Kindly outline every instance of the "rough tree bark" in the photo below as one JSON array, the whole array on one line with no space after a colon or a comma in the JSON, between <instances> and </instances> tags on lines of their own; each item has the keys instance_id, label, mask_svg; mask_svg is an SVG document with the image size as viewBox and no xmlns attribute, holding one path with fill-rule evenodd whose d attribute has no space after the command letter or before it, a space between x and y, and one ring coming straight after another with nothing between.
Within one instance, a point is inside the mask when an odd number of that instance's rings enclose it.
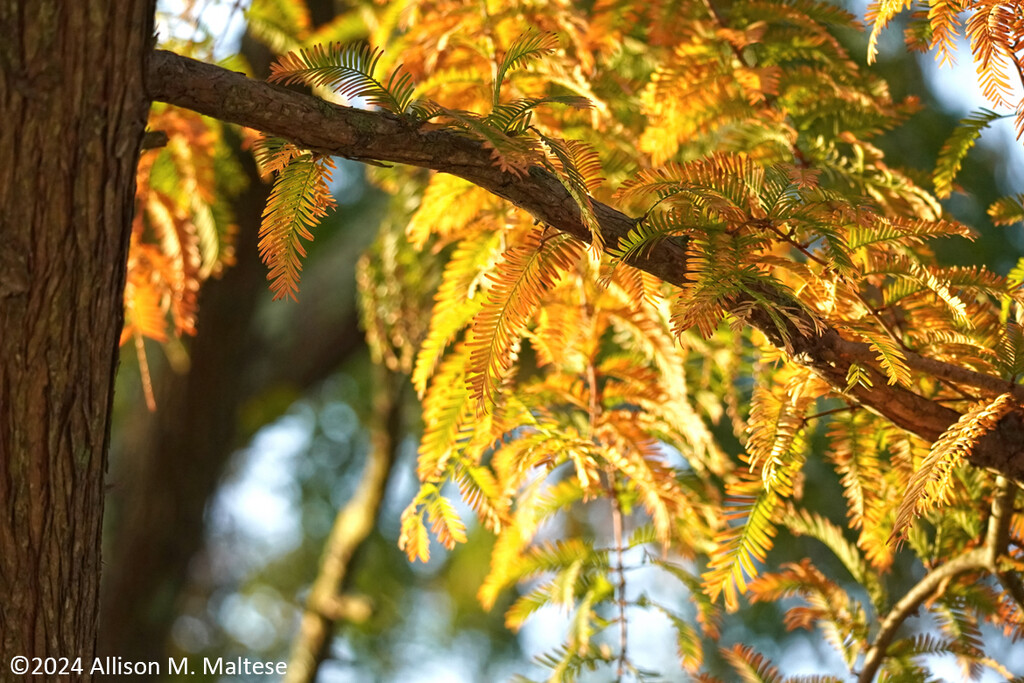
<instances>
[{"instance_id":1,"label":"rough tree bark","mask_svg":"<svg viewBox=\"0 0 1024 683\"><path fill-rule=\"evenodd\" d=\"M103 492L111 398L123 313L122 296L138 154L149 105L143 86L153 33L154 0L31 0L0 3L0 252L0 605L0 679L19 680L7 667L13 655L92 657L97 632Z\"/></svg>"}]
</instances>

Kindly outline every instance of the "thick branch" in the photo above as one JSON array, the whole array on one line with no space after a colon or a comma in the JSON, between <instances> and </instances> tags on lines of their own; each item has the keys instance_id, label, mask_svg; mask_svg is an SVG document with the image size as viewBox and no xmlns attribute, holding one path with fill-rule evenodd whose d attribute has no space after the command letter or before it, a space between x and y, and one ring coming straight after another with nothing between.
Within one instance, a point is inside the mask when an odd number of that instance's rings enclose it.
<instances>
[{"instance_id":1,"label":"thick branch","mask_svg":"<svg viewBox=\"0 0 1024 683\"><path fill-rule=\"evenodd\" d=\"M522 208L544 223L589 243L589 231L581 219L578 206L556 177L536 166L524 178L499 169L482 143L451 130L386 114L343 107L167 52L157 50L151 59L148 86L150 97L291 140L304 148L359 160L406 164L446 172L463 178ZM845 340L779 291L762 291L735 299L731 311L740 319L764 333L771 342L827 380L837 391L845 391L847 372L852 362L875 366L874 354L866 344ZM857 387L847 393L855 400L903 428L929 440L935 440L960 414L901 387L888 385L884 376L876 371L872 387ZM972 458L973 464L994 470L1016 481L1024 481L1024 421L1014 411L978 443ZM976 388L990 395L1011 391L1024 400L1024 388L996 378L910 353L907 359L909 367L943 380ZM669 238L629 263L679 287L686 283L687 269L685 245ZM596 200L592 203L606 244L616 246L638 221Z\"/></svg>"}]
</instances>

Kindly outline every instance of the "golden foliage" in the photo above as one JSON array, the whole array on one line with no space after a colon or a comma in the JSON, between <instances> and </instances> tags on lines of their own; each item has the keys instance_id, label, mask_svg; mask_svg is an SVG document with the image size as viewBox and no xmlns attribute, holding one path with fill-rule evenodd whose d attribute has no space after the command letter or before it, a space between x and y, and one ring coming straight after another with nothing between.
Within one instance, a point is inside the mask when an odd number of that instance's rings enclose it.
<instances>
[{"instance_id":1,"label":"golden foliage","mask_svg":"<svg viewBox=\"0 0 1024 683\"><path fill-rule=\"evenodd\" d=\"M271 139L265 139L260 142L256 152L264 172L277 174L264 212L259 238L259 251L261 259L269 268L268 277L275 300L287 297L296 300L302 259L307 253L301 240L313 240L311 231L336 203L328 187L335 166L330 157L302 151L287 142Z\"/></svg>"},{"instance_id":2,"label":"golden foliage","mask_svg":"<svg viewBox=\"0 0 1024 683\"><path fill-rule=\"evenodd\" d=\"M528 234L523 243L509 248L503 255L494 274L488 276L490 283L482 309L476 314L467 343L470 355L466 378L474 398L480 405L494 403L499 385L505 380L518 352L521 337L530 318L539 309L546 290L552 288L559 277L573 267L580 254L579 245L573 238L562 234L543 235L536 231Z\"/></svg>"},{"instance_id":3,"label":"golden foliage","mask_svg":"<svg viewBox=\"0 0 1024 683\"><path fill-rule=\"evenodd\" d=\"M979 402L961 416L957 422L949 427L933 445L928 455L911 477L897 514L890 540L903 540L911 523L924 512L948 500L955 482L952 477L954 470L964 462L979 439L996 427L1001 418L1020 407L1011 393L999 395L995 400Z\"/></svg>"},{"instance_id":4,"label":"golden foliage","mask_svg":"<svg viewBox=\"0 0 1024 683\"><path fill-rule=\"evenodd\" d=\"M240 173L234 163L225 162L224 143L220 136L221 124L189 111L167 106L155 106L150 115L149 128L166 134L168 142L161 148L147 150L141 155L136 178L136 210L129 249L128 270L124 296L125 322L120 341L122 345L134 337L148 405L155 407L142 337L162 343L195 333L199 288L207 278L220 275L223 267L234 263L233 240L236 229L228 212L220 206L220 199L240 190Z\"/></svg>"},{"instance_id":5,"label":"golden foliage","mask_svg":"<svg viewBox=\"0 0 1024 683\"><path fill-rule=\"evenodd\" d=\"M970 674L984 659L980 623L1021 634L1021 606L986 582L950 575L922 601L946 638L880 636L886 612L906 621L888 595L898 565L931 574L946 558L968 558L988 537L982 521L994 514L997 484L984 472L964 467L978 443L1018 406L1016 383L1024 373L1024 261L1006 278L979 267L940 266L931 246L936 239L974 239L975 232L946 215L938 199L951 195L965 156L984 128L1003 115L986 109L967 117L939 153L931 192L887 158L878 139L920 107L914 99L895 100L884 81L859 66L836 34L859 25L849 12L817 0L559 2L519 5L433 0L362 8L316 32L295 3L283 2L275 24L266 0L252 9L264 39L294 51L275 64L272 80L329 89L402 117L403 123L479 141L511 182L541 173L560 181L591 238L590 259L580 242L452 175L387 171L387 185L401 192L401 231L419 259L444 261L428 325L383 320L413 316L433 286L400 267L377 268L364 292L368 336L380 356L411 377L424 417L416 470L421 487L402 516L399 544L411 560L428 560L432 533L448 549L467 539L468 529L445 493L457 492L496 541L478 598L489 609L513 586L525 587L504 616L514 630L547 604L572 613L564 643L539 658L559 681L617 660L601 631L627 619L628 552L673 581L695 602L697 628L674 607L644 596L628 606L665 615L675 631L680 666L705 681L702 636L718 639L719 599L734 612L747 592L752 601L789 601L785 626L816 631L855 675L880 641L883 677L923 679L922 653L955 653ZM140 205L145 229L161 247L133 243L124 338L166 335L168 315L179 332L191 329L195 287L218 260L209 231L198 228L204 204L187 204L155 184ZM265 172L277 175L259 241L275 298L294 297L311 230L331 204L329 159L281 140L266 140L256 148ZM995 107L1011 107L1024 131L1024 109L1010 84L1021 76L1021 22L1010 4L984 0L932 0L912 17L908 41L951 61L959 32L969 36L982 85ZM857 403L865 397L887 396L906 413L924 402L958 419L932 446ZM735 646L722 654L743 681L780 681L777 667L747 646ZM667 246L685 257L686 282L676 290L627 264L661 259ZM881 31L912 4L907 0L876 0L869 5L868 60L876 58ZM213 204L205 165L179 151L172 158L202 203ZM633 228L614 244L601 229L599 200L633 212ZM1021 514L1006 513L999 567L1020 566ZM1016 195L996 201L988 212L1001 225L1024 220L1024 202ZM774 553L794 553L790 538L775 548L779 528L827 553L780 563ZM972 567L1004 581L1005 569ZM629 651L623 639L618 656L625 670Z\"/></svg>"}]
</instances>

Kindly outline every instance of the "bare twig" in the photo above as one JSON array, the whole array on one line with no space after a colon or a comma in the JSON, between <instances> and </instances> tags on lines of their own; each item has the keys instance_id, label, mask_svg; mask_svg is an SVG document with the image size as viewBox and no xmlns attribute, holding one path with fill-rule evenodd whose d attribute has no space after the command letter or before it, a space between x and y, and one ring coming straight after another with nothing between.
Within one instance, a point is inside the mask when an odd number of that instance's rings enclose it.
<instances>
[{"instance_id":1,"label":"bare twig","mask_svg":"<svg viewBox=\"0 0 1024 683\"><path fill-rule=\"evenodd\" d=\"M989 548L991 552L989 559L1000 583L1017 604L1019 609L1024 613L1024 583L1016 572L1003 570L1000 564L1000 557L1006 553L1010 542L1010 530L1018 489L1018 485L998 476L993 501L993 513L989 521Z\"/></svg>"},{"instance_id":2,"label":"bare twig","mask_svg":"<svg viewBox=\"0 0 1024 683\"><path fill-rule=\"evenodd\" d=\"M626 615L626 588L625 567L623 557L623 524L621 507L617 493L614 489L614 480L610 480L610 485L613 490L611 495L613 531L616 554L616 569L618 576L617 599L619 626L620 650L618 659L617 678L620 682L625 675L628 659L627 653L628 633L628 623Z\"/></svg>"}]
</instances>

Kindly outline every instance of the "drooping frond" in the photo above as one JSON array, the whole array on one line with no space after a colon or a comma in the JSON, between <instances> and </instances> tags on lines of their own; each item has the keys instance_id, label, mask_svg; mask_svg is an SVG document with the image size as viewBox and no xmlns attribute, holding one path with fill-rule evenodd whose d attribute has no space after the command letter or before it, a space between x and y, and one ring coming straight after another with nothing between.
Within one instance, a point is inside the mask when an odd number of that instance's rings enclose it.
<instances>
[{"instance_id":1,"label":"drooping frond","mask_svg":"<svg viewBox=\"0 0 1024 683\"><path fill-rule=\"evenodd\" d=\"M723 519L729 526L715 537L715 547L710 556L707 570L703 575L705 589L714 601L723 594L728 611L735 611L738 607L738 596L746 590L748 580L759 574L755 562L764 562L776 536L776 519L780 498L792 494L792 479L803 463L803 454L799 453L783 466L776 469L774 479L769 486L762 482L760 476L748 475L727 488L728 497L723 508Z\"/></svg>"},{"instance_id":2,"label":"drooping frond","mask_svg":"<svg viewBox=\"0 0 1024 683\"><path fill-rule=\"evenodd\" d=\"M159 272L169 270L166 257L151 245L140 244L133 238L129 253L128 274L124 295L124 306L125 320L120 339L121 346L136 334L161 342L167 341L167 310L164 301L166 297Z\"/></svg>"},{"instance_id":3,"label":"drooping frond","mask_svg":"<svg viewBox=\"0 0 1024 683\"><path fill-rule=\"evenodd\" d=\"M553 156L556 161L554 167L560 180L579 208L582 220L590 232L592 249L597 253L603 252L604 241L600 230L600 226L594 214L589 193L599 187L602 181L600 160L593 148L585 143L575 140L563 140L539 134L546 148Z\"/></svg>"},{"instance_id":4,"label":"drooping frond","mask_svg":"<svg viewBox=\"0 0 1024 683\"><path fill-rule=\"evenodd\" d=\"M723 656L739 675L739 679L745 683L783 683L783 678L775 665L767 658L749 646L737 644L730 648L721 650Z\"/></svg>"},{"instance_id":5,"label":"drooping frond","mask_svg":"<svg viewBox=\"0 0 1024 683\"><path fill-rule=\"evenodd\" d=\"M545 292L579 259L580 243L563 233L544 237L535 231L528 235L525 241L506 250L494 274L488 276L492 283L487 293L483 308L476 316L467 343L471 353L467 377L474 398L482 405L494 403L496 390L515 360L521 337L530 319L540 304Z\"/></svg>"},{"instance_id":6,"label":"drooping frond","mask_svg":"<svg viewBox=\"0 0 1024 683\"><path fill-rule=\"evenodd\" d=\"M479 588L478 598L485 609L490 609L504 589L520 580L519 576L508 573L520 565L520 558L533 539L540 525L557 512L569 508L579 502L584 493L577 480L568 479L551 486L545 486L538 480L526 487L519 497L509 523L503 526L497 537L491 556L490 571ZM504 479L500 473L498 479Z\"/></svg>"},{"instance_id":7,"label":"drooping frond","mask_svg":"<svg viewBox=\"0 0 1024 683\"><path fill-rule=\"evenodd\" d=\"M857 325L856 332L867 340L872 351L877 353L876 359L888 378L888 385L898 384L904 386L909 386L912 380L911 372L907 365L905 356L897 341L891 338L888 334L878 332L868 325Z\"/></svg>"},{"instance_id":8,"label":"drooping frond","mask_svg":"<svg viewBox=\"0 0 1024 683\"><path fill-rule=\"evenodd\" d=\"M581 197L596 190L601 184L603 180L601 176L602 169L600 159L593 147L586 143L578 140L565 140L541 135L541 138L551 153L557 161L557 169L570 187L574 198ZM591 211L588 204L587 210Z\"/></svg>"},{"instance_id":9,"label":"drooping frond","mask_svg":"<svg viewBox=\"0 0 1024 683\"><path fill-rule=\"evenodd\" d=\"M829 443L828 457L836 467L847 503L847 514L851 528L861 530L859 544L863 547L873 545L877 539L875 529L889 505L884 494L888 485L883 479L884 464L879 452L876 437L872 430L873 418L862 411L838 415L831 424L827 435ZM862 580L867 585L868 578Z\"/></svg>"},{"instance_id":10,"label":"drooping frond","mask_svg":"<svg viewBox=\"0 0 1024 683\"><path fill-rule=\"evenodd\" d=\"M410 75L399 67L385 81L376 76L375 71L383 51L364 43L316 45L291 52L271 65L270 81L285 84L302 83L311 87L328 87L348 98L365 98L368 104L381 107L396 114L417 113L416 105L413 100L415 86Z\"/></svg>"},{"instance_id":11,"label":"drooping frond","mask_svg":"<svg viewBox=\"0 0 1024 683\"><path fill-rule=\"evenodd\" d=\"M336 203L328 187L334 164L331 158L310 152L302 152L297 155L286 146L282 152L275 155L270 163L271 168L285 155L292 157L278 171L263 217L259 238L259 251L261 259L269 268L268 276L275 300L287 297L296 298L302 259L307 254L301 240L313 240L311 231Z\"/></svg>"},{"instance_id":12,"label":"drooping frond","mask_svg":"<svg viewBox=\"0 0 1024 683\"><path fill-rule=\"evenodd\" d=\"M430 554L430 539L422 514L415 505L411 504L403 511L401 518L401 529L398 541L398 548L405 551L410 562L415 561L425 562L429 560Z\"/></svg>"},{"instance_id":13,"label":"drooping frond","mask_svg":"<svg viewBox=\"0 0 1024 683\"><path fill-rule=\"evenodd\" d=\"M1009 225L1024 221L1024 194L1020 194L1000 198L993 203L988 209L988 214L996 225Z\"/></svg>"},{"instance_id":14,"label":"drooping frond","mask_svg":"<svg viewBox=\"0 0 1024 683\"><path fill-rule=\"evenodd\" d=\"M766 488L770 488L775 479L776 470L784 465L793 450L800 447L798 441L805 426L804 415L807 409L818 397L819 384L807 373L799 373L790 380L781 396L767 388L755 387L751 402L749 425L750 436L746 445L746 454L751 470L760 470Z\"/></svg>"},{"instance_id":15,"label":"drooping frond","mask_svg":"<svg viewBox=\"0 0 1024 683\"><path fill-rule=\"evenodd\" d=\"M959 15L965 8L965 0L931 0L928 15L928 21L931 32L931 39L929 47L938 51L937 58L941 66L955 63L954 54L956 50L956 42L961 29L961 23Z\"/></svg>"},{"instance_id":16,"label":"drooping frond","mask_svg":"<svg viewBox=\"0 0 1024 683\"><path fill-rule=\"evenodd\" d=\"M279 173L294 160L302 156L304 152L293 144L282 138L270 136L261 136L253 144L253 154L261 175L265 178Z\"/></svg>"},{"instance_id":17,"label":"drooping frond","mask_svg":"<svg viewBox=\"0 0 1024 683\"><path fill-rule=\"evenodd\" d=\"M632 420L610 420L608 424L615 429L601 432L610 442L610 447L602 451L606 459L620 472L626 475L644 507L652 519L658 540L667 548L671 538L673 525L676 519L682 517L696 517L676 481L674 471L665 465L663 456L659 452L660 444L652 438L645 436Z\"/></svg>"},{"instance_id":18,"label":"drooping frond","mask_svg":"<svg viewBox=\"0 0 1024 683\"><path fill-rule=\"evenodd\" d=\"M910 8L912 4L911 0L872 0L868 6L865 20L873 26L869 38L867 53L868 62L872 63L876 58L878 53L877 42L881 33L888 25L894 17L903 11Z\"/></svg>"},{"instance_id":19,"label":"drooping frond","mask_svg":"<svg viewBox=\"0 0 1024 683\"><path fill-rule=\"evenodd\" d=\"M720 635L721 610L703 589L700 577L696 576L674 562L656 558L651 558L652 564L669 574L687 588L695 605L697 613L697 622L701 625L704 635L713 640L717 640Z\"/></svg>"},{"instance_id":20,"label":"drooping frond","mask_svg":"<svg viewBox=\"0 0 1024 683\"><path fill-rule=\"evenodd\" d=\"M428 380L433 374L447 347L482 308L485 295L483 288L485 273L490 265L500 237L499 233L491 233L464 240L457 246L444 270L441 283L435 296L435 304L430 320L429 331L418 352L412 378L413 385L421 397L426 390Z\"/></svg>"},{"instance_id":21,"label":"drooping frond","mask_svg":"<svg viewBox=\"0 0 1024 683\"><path fill-rule=\"evenodd\" d=\"M459 463L454 469L453 478L458 487L463 499L477 515L484 527L496 534L508 520L510 500L500 489L499 484L491 470L485 466L468 463Z\"/></svg>"},{"instance_id":22,"label":"drooping frond","mask_svg":"<svg viewBox=\"0 0 1024 683\"><path fill-rule=\"evenodd\" d=\"M998 353L997 361L1003 375L1008 381L1016 383L1019 378L1024 374L1024 330L1019 323L1008 321L1001 330L997 349Z\"/></svg>"},{"instance_id":23,"label":"drooping frond","mask_svg":"<svg viewBox=\"0 0 1024 683\"><path fill-rule=\"evenodd\" d=\"M1014 107L1015 94L1008 69L1019 73L1020 68L1015 58L1016 44L1019 37L1019 19L1014 7L992 0L984 0L974 4L966 25L966 33L970 39L981 87L986 97L995 105L1005 107ZM1021 117L1018 112L1017 123L1018 133L1021 128Z\"/></svg>"},{"instance_id":24,"label":"drooping frond","mask_svg":"<svg viewBox=\"0 0 1024 683\"><path fill-rule=\"evenodd\" d=\"M151 187L144 208L144 215L158 240L163 257L156 272L162 276L159 288L165 289L168 296L170 312L178 335L195 333L194 322L198 307L198 291L200 279L200 257L198 236L195 232L195 224L190 222L177 208L174 199Z\"/></svg>"},{"instance_id":25,"label":"drooping frond","mask_svg":"<svg viewBox=\"0 0 1024 683\"><path fill-rule=\"evenodd\" d=\"M429 560L429 541L426 531L426 523L430 523L431 531L445 548L450 550L457 543L466 543L466 529L450 501L441 494L439 488L433 484L427 483L421 486L419 493L402 514L399 547L407 552L410 562L417 559L424 561Z\"/></svg>"},{"instance_id":26,"label":"drooping frond","mask_svg":"<svg viewBox=\"0 0 1024 683\"><path fill-rule=\"evenodd\" d=\"M417 475L421 482L436 481L442 477L453 455L457 454L470 437L468 420L473 411L472 401L466 381L466 367L470 356L464 343L457 346L440 365L433 377L424 399L423 417L425 428L419 444Z\"/></svg>"},{"instance_id":27,"label":"drooping frond","mask_svg":"<svg viewBox=\"0 0 1024 683\"><path fill-rule=\"evenodd\" d=\"M941 148L933 175L933 179L937 196L944 199L950 195L953 189L953 183L962 166L963 160L983 131L994 121L1006 117L988 109L983 108L960 120L957 127Z\"/></svg>"},{"instance_id":28,"label":"drooping frond","mask_svg":"<svg viewBox=\"0 0 1024 683\"><path fill-rule=\"evenodd\" d=\"M430 182L423 194L419 207L408 222L406 234L416 249L423 249L432 236L436 238L435 249L466 236L475 237L484 225L481 221L489 221L496 203L492 195L462 178L444 173L432 174Z\"/></svg>"},{"instance_id":29,"label":"drooping frond","mask_svg":"<svg viewBox=\"0 0 1024 683\"><path fill-rule=\"evenodd\" d=\"M682 669L691 674L696 673L701 667L704 661L704 654L701 636L693 626L686 620L667 608L657 605L663 614L669 619L676 634L677 657L679 658Z\"/></svg>"},{"instance_id":30,"label":"drooping frond","mask_svg":"<svg viewBox=\"0 0 1024 683\"><path fill-rule=\"evenodd\" d=\"M952 473L970 454L974 446L980 438L993 429L1002 417L1018 407L1012 394L1006 393L992 400L979 402L964 414L940 436L919 468L913 473L897 513L896 521L889 542L902 540L916 517L944 502L949 495L952 484Z\"/></svg>"},{"instance_id":31,"label":"drooping frond","mask_svg":"<svg viewBox=\"0 0 1024 683\"><path fill-rule=\"evenodd\" d=\"M787 629L791 630L800 628L823 633L825 639L842 657L847 666L852 668L860 652L859 642L866 636L867 628L863 608L835 581L826 576L810 559L804 558L799 562L787 563L778 571L758 577L750 586L751 602L778 601L787 597L799 597L802 603L789 608L784 619Z\"/></svg>"}]
</instances>

